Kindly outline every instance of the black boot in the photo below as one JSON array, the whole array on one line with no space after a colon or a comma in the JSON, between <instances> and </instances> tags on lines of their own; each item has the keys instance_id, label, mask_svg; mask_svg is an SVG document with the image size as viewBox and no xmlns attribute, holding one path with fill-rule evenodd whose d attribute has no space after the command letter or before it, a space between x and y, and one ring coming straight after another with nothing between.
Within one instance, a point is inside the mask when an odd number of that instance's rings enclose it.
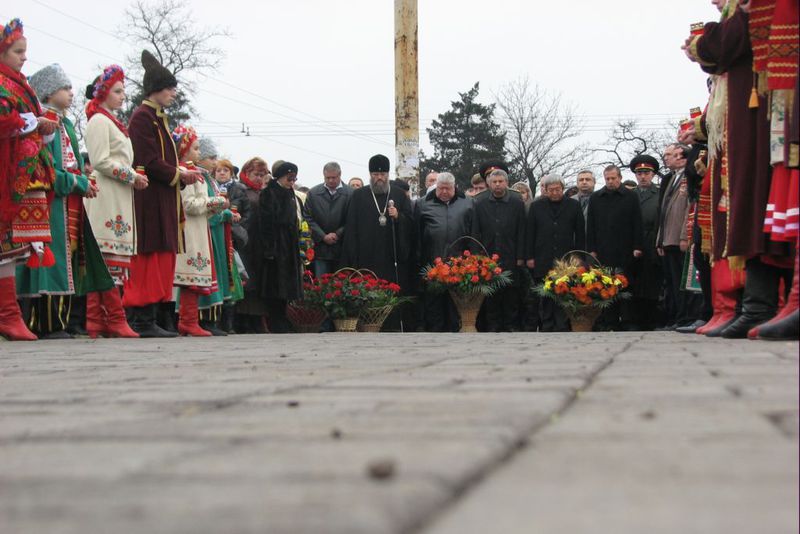
<instances>
[{"instance_id":1,"label":"black boot","mask_svg":"<svg viewBox=\"0 0 800 534\"><path fill-rule=\"evenodd\" d=\"M794 312L783 318L772 323L761 326L758 330L758 337L763 340L780 341L791 341L800 339L800 310L795 310Z\"/></svg>"},{"instance_id":2,"label":"black boot","mask_svg":"<svg viewBox=\"0 0 800 534\"><path fill-rule=\"evenodd\" d=\"M73 295L69 319L66 330L74 336L88 336L88 333L85 327L86 317L86 296L81 296Z\"/></svg>"},{"instance_id":3,"label":"black boot","mask_svg":"<svg viewBox=\"0 0 800 534\"><path fill-rule=\"evenodd\" d=\"M133 315L133 321L130 327L143 338L164 338L177 337L177 333L167 331L158 326L156 322L156 318L158 311L159 304L152 304L146 306L134 308Z\"/></svg>"},{"instance_id":4,"label":"black boot","mask_svg":"<svg viewBox=\"0 0 800 534\"><path fill-rule=\"evenodd\" d=\"M219 323L220 323L220 329L229 334L235 334L236 332L233 322L234 316L234 309L233 305L229 305L223 304L222 311Z\"/></svg>"},{"instance_id":5,"label":"black boot","mask_svg":"<svg viewBox=\"0 0 800 534\"><path fill-rule=\"evenodd\" d=\"M201 310L200 319L199 323L202 328L212 333L213 336L228 336L227 332L217 327L217 322L214 318L217 307Z\"/></svg>"},{"instance_id":6,"label":"black boot","mask_svg":"<svg viewBox=\"0 0 800 534\"><path fill-rule=\"evenodd\" d=\"M721 337L731 339L745 339L749 330L771 319L777 312L779 283L781 270L775 267L764 264L757 257L747 261L745 286L742 301L742 312L733 323L722 330Z\"/></svg>"},{"instance_id":7,"label":"black boot","mask_svg":"<svg viewBox=\"0 0 800 534\"><path fill-rule=\"evenodd\" d=\"M177 330L175 324L175 302L162 302L157 305L157 325L162 329L168 332L177 333Z\"/></svg>"},{"instance_id":8,"label":"black boot","mask_svg":"<svg viewBox=\"0 0 800 534\"><path fill-rule=\"evenodd\" d=\"M723 331L736 322L739 318L741 314L736 314L733 318L719 326L705 333L705 337L721 337Z\"/></svg>"}]
</instances>

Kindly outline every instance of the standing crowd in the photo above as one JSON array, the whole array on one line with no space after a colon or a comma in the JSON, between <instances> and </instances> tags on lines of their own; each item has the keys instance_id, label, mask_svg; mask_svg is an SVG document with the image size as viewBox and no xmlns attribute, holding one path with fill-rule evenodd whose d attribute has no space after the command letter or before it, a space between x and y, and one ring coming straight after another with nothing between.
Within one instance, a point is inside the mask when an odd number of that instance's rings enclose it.
<instances>
[{"instance_id":1,"label":"standing crowd","mask_svg":"<svg viewBox=\"0 0 800 534\"><path fill-rule=\"evenodd\" d=\"M780 1L715 2L722 11L722 19L693 32L683 49L709 75L710 102L660 155L665 169L653 155L639 154L629 163L637 184L628 188L617 165L605 167L600 185L591 170L580 171L570 192L563 177L551 173L541 178L538 197L525 183L510 184L509 169L503 161L485 161L463 192L450 172L430 172L413 200L408 183L389 179L390 160L377 154L368 161L369 181L353 178L344 184L340 165L332 161L322 168L322 183L304 192L296 186L299 169L294 163L253 157L239 167L219 157L213 142L185 124L171 130L164 110L174 103L178 81L147 50L142 53L144 100L125 125L117 115L125 100L125 74L118 65L109 66L88 86L83 153L67 113L73 100L72 82L57 63L26 77L21 73L28 44L18 19L4 26L0 46L0 334L11 340L64 339L87 333L91 337L163 337L292 332L286 305L303 298L303 278L331 273L343 267L366 269L400 286L403 295L418 297L392 314L383 329L397 331L458 332L459 317L449 295L427 293L419 271L438 257L457 255L464 249L499 256L500 267L511 272L513 284L487 298L477 323L480 331L568 331L569 319L552 300L539 298L533 288L540 285L555 261L578 251L586 260L625 274L630 281L631 297L603 310L595 330L668 330L734 338L794 339L798 338L798 201L797 52L770 45L774 36L786 42L786 27L797 41L797 4Z\"/></svg>"}]
</instances>

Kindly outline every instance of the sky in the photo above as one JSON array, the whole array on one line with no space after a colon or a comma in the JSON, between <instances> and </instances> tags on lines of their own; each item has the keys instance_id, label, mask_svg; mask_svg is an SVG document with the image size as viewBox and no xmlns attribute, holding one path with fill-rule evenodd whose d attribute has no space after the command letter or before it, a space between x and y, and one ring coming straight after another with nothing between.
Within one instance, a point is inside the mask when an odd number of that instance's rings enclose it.
<instances>
[{"instance_id":1,"label":"sky","mask_svg":"<svg viewBox=\"0 0 800 534\"><path fill-rule=\"evenodd\" d=\"M232 37L214 41L226 53L220 69L200 81L193 103L200 115L191 121L200 134L214 138L221 153L239 164L256 154L271 163L279 158L299 165L299 183L309 186L321 182L323 165L330 160L341 162L344 178L368 176L367 163L372 154L382 153L394 159L394 0L305 0L221 1L187 0L196 26L227 29ZM680 50L691 23L718 19L718 14L710 1L676 0L669 3L639 0L541 2L535 1L419 0L419 83L421 148L432 153L424 128L477 81L481 83L480 101L488 104L503 85L525 76L544 89L561 95L563 102L575 105L585 127L582 139L599 145L618 118L638 118L643 125L658 127L688 115L688 109L706 104L705 76ZM28 75L50 63L59 63L73 79L77 93L109 63L125 64L125 56L141 48L116 36L129 1L27 0L0 6L0 19L21 18L26 28L29 61L22 71ZM241 133L243 123L250 136Z\"/></svg>"}]
</instances>

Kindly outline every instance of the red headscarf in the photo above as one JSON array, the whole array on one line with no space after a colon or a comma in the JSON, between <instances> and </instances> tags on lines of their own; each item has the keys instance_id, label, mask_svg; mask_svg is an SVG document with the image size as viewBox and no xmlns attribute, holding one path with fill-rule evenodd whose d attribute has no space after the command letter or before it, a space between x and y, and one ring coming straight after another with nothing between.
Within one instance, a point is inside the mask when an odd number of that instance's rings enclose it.
<instances>
[{"instance_id":1,"label":"red headscarf","mask_svg":"<svg viewBox=\"0 0 800 534\"><path fill-rule=\"evenodd\" d=\"M128 132L125 126L115 115L111 113L102 106L106 99L112 87L118 82L124 82L125 76L123 69L118 65L110 65L104 69L103 73L95 84L93 93L93 97L86 106L87 119L91 119L91 117L97 113L103 114L111 120L127 138Z\"/></svg>"}]
</instances>

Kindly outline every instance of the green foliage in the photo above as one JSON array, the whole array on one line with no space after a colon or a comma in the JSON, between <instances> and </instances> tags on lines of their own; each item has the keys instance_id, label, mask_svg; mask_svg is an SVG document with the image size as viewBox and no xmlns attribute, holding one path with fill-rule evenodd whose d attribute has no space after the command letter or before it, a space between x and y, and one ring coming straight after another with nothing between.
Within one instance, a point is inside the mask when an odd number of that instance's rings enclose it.
<instances>
[{"instance_id":1,"label":"green foliage","mask_svg":"<svg viewBox=\"0 0 800 534\"><path fill-rule=\"evenodd\" d=\"M431 127L427 129L435 153L429 158L421 153L421 168L428 170L445 171L453 173L459 186L464 190L469 189L471 178L483 161L491 159L504 159L505 134L495 117L495 104L487 105L478 103L479 83L477 82L470 90L459 94L460 99L451 103L451 110L441 114L432 123Z\"/></svg>"}]
</instances>

